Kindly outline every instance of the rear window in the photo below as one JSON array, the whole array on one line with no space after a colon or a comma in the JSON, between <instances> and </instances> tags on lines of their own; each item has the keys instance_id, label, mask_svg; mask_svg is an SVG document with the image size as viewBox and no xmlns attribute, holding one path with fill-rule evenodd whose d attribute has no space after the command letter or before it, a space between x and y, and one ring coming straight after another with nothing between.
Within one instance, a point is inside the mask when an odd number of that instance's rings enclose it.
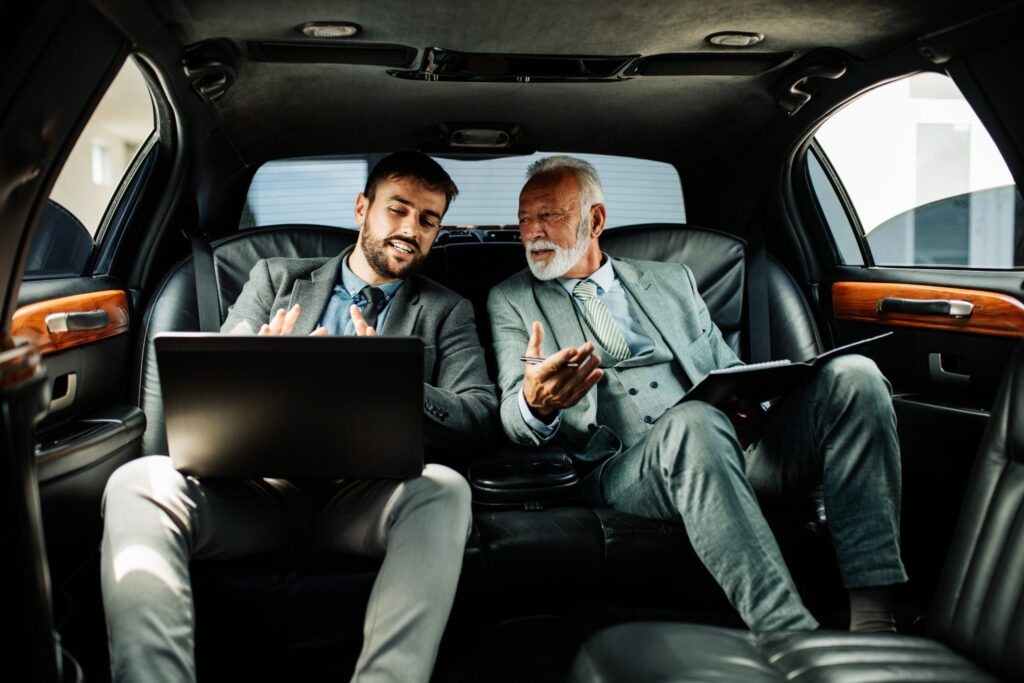
<instances>
[{"instance_id":1,"label":"rear window","mask_svg":"<svg viewBox=\"0 0 1024 683\"><path fill-rule=\"evenodd\" d=\"M241 228L283 224L314 224L355 229L353 212L356 196L364 189L368 171L383 155L309 158L272 161L260 167L253 178L241 220ZM671 164L641 159L600 155L573 154L594 165L603 184L608 215L607 228L646 223L685 223L685 211L678 173ZM517 226L518 194L526 178L527 168L533 161L552 154L540 153L528 156L466 161L435 158L459 186L459 194L444 218L445 227L474 227Z\"/></svg>"}]
</instances>

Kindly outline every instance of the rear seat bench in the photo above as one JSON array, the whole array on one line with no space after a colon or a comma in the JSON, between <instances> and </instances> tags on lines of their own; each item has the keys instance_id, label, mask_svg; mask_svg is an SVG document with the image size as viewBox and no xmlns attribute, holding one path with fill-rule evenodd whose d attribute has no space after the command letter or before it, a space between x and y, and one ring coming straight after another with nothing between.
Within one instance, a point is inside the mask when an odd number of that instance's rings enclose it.
<instances>
[{"instance_id":1,"label":"rear seat bench","mask_svg":"<svg viewBox=\"0 0 1024 683\"><path fill-rule=\"evenodd\" d=\"M529 511L531 500L520 500L519 510L478 507L473 535L467 546L460 594L493 595L512 602L583 598L634 606L646 604L663 609L728 611L726 600L693 552L681 526L649 520L608 510L561 506ZM377 565L357 558L297 558L292 554L228 563L193 563L193 576L200 614L214 616L216 602L230 603L232 619L239 619L239 605L255 620L284 596L323 610L323 596L331 595L331 605L349 604L359 620ZM644 225L607 231L601 244L611 255L687 263L692 268L712 316L729 344L740 353L745 346L745 242L718 231L682 225ZM140 336L136 396L149 421L142 448L145 454L167 453L153 338L160 331L195 331L199 329L192 258L182 261L166 276L149 303ZM221 319L237 297L256 259L272 256L332 256L355 241L355 232L316 226L277 226L242 232L213 242ZM485 303L490 288L524 266L523 251L513 231L491 231L483 241L456 240L436 246L426 265L426 274L472 300L483 344L489 349L490 334ZM820 345L810 311L798 287L778 263L769 259L772 347L775 356L802 359L817 354ZM803 575L835 572L830 547L808 511L810 504L796 511L774 510L768 515L799 584ZM493 360L487 352L492 378ZM496 451L510 448L496 444Z\"/></svg>"}]
</instances>

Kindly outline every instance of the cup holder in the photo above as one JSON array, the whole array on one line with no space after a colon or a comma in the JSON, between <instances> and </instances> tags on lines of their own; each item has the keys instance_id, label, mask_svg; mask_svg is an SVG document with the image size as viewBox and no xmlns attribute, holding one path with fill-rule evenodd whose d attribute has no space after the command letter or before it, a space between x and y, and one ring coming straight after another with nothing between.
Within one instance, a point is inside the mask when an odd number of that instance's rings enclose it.
<instances>
[{"instance_id":1,"label":"cup holder","mask_svg":"<svg viewBox=\"0 0 1024 683\"><path fill-rule=\"evenodd\" d=\"M476 504L486 507L505 507L533 509L557 503L565 504L574 500L579 481L579 474L570 457L562 451L550 450L541 451L519 447L511 447L502 451L497 457L474 464L470 469L470 480Z\"/></svg>"}]
</instances>

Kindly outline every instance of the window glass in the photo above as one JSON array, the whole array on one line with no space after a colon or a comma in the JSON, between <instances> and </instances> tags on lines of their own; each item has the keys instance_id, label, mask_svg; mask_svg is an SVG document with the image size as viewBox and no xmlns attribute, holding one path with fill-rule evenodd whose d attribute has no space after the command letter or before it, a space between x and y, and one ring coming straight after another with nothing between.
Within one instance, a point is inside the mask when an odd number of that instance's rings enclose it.
<instances>
[{"instance_id":1,"label":"window glass","mask_svg":"<svg viewBox=\"0 0 1024 683\"><path fill-rule=\"evenodd\" d=\"M286 160L265 163L256 173L251 184L241 222L243 228L280 224L313 224L354 228L353 209L356 196L363 191L368 171L382 155ZM608 215L608 228L644 223L682 223L686 220L682 192L677 171L669 164L648 160L600 155L576 154L594 165L603 184ZM437 158L438 163L448 172L459 188L459 195L443 219L446 227L517 226L518 194L526 178L526 170L530 163L549 154L538 154L528 156L467 161Z\"/></svg>"},{"instance_id":2,"label":"window glass","mask_svg":"<svg viewBox=\"0 0 1024 683\"><path fill-rule=\"evenodd\" d=\"M982 124L949 77L927 72L881 86L854 101L826 121L815 137L842 185L874 261L880 265L954 266L982 268L1011 268L1024 266L1024 202L1000 153ZM845 244L854 228L834 211L823 210L831 201L816 180L809 156L812 185L838 245ZM848 249L840 248L841 255L848 260Z\"/></svg>"},{"instance_id":3,"label":"window glass","mask_svg":"<svg viewBox=\"0 0 1024 683\"><path fill-rule=\"evenodd\" d=\"M129 59L124 64L90 118L62 168L40 218L30 249L26 277L48 277L82 275L94 247L94 240L111 199L140 147L152 133L155 125L152 102L145 80L133 60Z\"/></svg>"}]
</instances>

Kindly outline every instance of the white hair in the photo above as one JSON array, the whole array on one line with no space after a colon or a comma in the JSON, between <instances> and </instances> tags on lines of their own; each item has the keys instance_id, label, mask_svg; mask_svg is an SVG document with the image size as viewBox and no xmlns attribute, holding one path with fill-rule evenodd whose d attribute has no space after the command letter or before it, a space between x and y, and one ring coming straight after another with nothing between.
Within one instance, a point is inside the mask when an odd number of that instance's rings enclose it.
<instances>
[{"instance_id":1,"label":"white hair","mask_svg":"<svg viewBox=\"0 0 1024 683\"><path fill-rule=\"evenodd\" d=\"M604 202L603 189L596 170L589 162L573 157L562 155L557 155L539 159L531 164L528 168L527 175L531 180L539 176L560 174L566 172L571 173L579 183L581 198L581 210L584 214L591 206Z\"/></svg>"}]
</instances>

